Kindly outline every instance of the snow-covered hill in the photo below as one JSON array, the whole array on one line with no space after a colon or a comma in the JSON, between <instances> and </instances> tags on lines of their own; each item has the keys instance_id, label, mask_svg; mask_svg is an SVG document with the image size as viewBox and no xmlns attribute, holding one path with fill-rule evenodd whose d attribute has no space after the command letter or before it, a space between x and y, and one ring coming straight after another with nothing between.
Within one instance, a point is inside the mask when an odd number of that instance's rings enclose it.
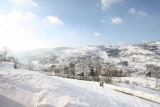
<instances>
[{"instance_id":1,"label":"snow-covered hill","mask_svg":"<svg viewBox=\"0 0 160 107\"><path fill-rule=\"evenodd\" d=\"M156 42L151 42L140 44L135 45L117 46L109 46L109 47L102 45L93 45L85 46L77 48L61 48L51 49L44 51L38 51L38 53L36 54L28 54L20 58L24 61L35 62L38 64L45 65L47 66L54 65L58 68L61 66L66 66L71 62L78 61L80 58L91 55L91 56L95 54L99 55L102 59L101 63L102 62L109 62L118 66L119 69L129 69L132 71L137 72L139 72L137 73L146 71L146 64L154 64L160 66L160 41L154 41ZM77 64L79 63L77 62L76 62ZM123 63L125 62L126 64Z\"/></svg>"},{"instance_id":2,"label":"snow-covered hill","mask_svg":"<svg viewBox=\"0 0 160 107\"><path fill-rule=\"evenodd\" d=\"M139 107L143 106L148 107L157 107L160 105L157 103L155 103L142 99L129 95L119 92L113 90L108 88L107 85L104 85L104 88L100 87L98 82L84 81L78 80L66 79L58 77L53 77L45 75L45 74L32 71L18 69L18 70L13 69L9 66L5 66L4 68L3 64L0 68L0 107L114 107L112 106L121 107Z\"/></svg>"},{"instance_id":3,"label":"snow-covered hill","mask_svg":"<svg viewBox=\"0 0 160 107\"><path fill-rule=\"evenodd\" d=\"M131 71L135 71L142 72L146 71L146 64L154 64L160 66L160 41L156 41L156 42L147 43L142 45L143 44L137 45L118 46L111 47L103 46L104 45L98 46L92 46L94 45L86 46L74 49L69 49L57 54L55 54L59 63L60 64L65 65L69 62L75 60L76 60L80 57L88 55L97 54L104 60L101 61L105 62L109 62L112 63L116 65L121 69L129 68ZM127 65L124 65L123 62L127 62Z\"/></svg>"}]
</instances>

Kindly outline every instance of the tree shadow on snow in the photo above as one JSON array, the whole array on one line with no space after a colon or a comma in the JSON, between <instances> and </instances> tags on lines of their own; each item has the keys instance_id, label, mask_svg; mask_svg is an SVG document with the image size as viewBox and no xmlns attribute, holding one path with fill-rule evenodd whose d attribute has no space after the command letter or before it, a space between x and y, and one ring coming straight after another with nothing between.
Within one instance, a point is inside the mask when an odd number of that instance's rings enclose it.
<instances>
[{"instance_id":1,"label":"tree shadow on snow","mask_svg":"<svg viewBox=\"0 0 160 107\"><path fill-rule=\"evenodd\" d=\"M13 100L4 96L0 94L0 107L26 107L22 104L20 104L20 103Z\"/></svg>"}]
</instances>

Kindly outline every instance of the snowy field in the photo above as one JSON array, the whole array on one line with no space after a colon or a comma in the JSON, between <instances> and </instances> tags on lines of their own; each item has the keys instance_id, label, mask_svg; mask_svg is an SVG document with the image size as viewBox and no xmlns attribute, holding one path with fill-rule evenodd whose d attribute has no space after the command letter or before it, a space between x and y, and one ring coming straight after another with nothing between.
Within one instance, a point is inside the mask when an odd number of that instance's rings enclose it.
<instances>
[{"instance_id":1,"label":"snowy field","mask_svg":"<svg viewBox=\"0 0 160 107\"><path fill-rule=\"evenodd\" d=\"M138 82L136 83L141 84L146 85L147 83L147 79L144 77L121 77L121 80L126 81L124 80L128 80L130 83L134 82ZM156 82L155 78L148 78L148 84L153 87L157 84L156 83L155 80Z\"/></svg>"},{"instance_id":2,"label":"snowy field","mask_svg":"<svg viewBox=\"0 0 160 107\"><path fill-rule=\"evenodd\" d=\"M115 78L111 79L115 82L116 85L127 88L132 89L136 91L142 91L146 93L157 95L160 95L160 87L155 88L157 87L155 87L156 83L155 80L156 82L155 78L149 78L148 80L148 84L147 86L147 82L146 78L140 77L119 77L119 78ZM126 81L130 82L127 84L124 82ZM119 83L119 79L121 80L121 83ZM158 85L160 85L159 83L158 81Z\"/></svg>"},{"instance_id":3,"label":"snowy field","mask_svg":"<svg viewBox=\"0 0 160 107\"><path fill-rule=\"evenodd\" d=\"M17 70L9 68L6 68L0 67L0 107L116 107L143 107L141 106L148 107L159 107L160 105L160 104L149 101L142 99L129 95L119 92L113 90L107 87L106 83L103 89L101 86L100 88L99 83L95 82L76 80L62 78L58 77L54 77L48 76L42 73L35 72L26 70Z\"/></svg>"}]
</instances>

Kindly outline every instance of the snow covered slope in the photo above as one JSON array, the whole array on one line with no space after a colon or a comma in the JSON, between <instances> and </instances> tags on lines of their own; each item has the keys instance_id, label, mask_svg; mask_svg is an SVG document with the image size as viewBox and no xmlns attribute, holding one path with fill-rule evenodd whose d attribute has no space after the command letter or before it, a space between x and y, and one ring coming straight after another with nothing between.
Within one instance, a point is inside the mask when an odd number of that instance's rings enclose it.
<instances>
[{"instance_id":1,"label":"snow covered slope","mask_svg":"<svg viewBox=\"0 0 160 107\"><path fill-rule=\"evenodd\" d=\"M156 42L152 42L134 45L118 46L109 46L109 47L102 45L93 45L85 46L77 48L60 48L40 51L40 50L34 54L30 52L30 54L25 54L25 57L21 57L22 61L36 62L37 66L38 64L49 67L51 65L57 65L55 66L59 69L63 69L65 65L66 67L71 62L76 62L77 64L77 68L79 67L79 63L78 60L83 57L96 54L100 56L103 60L100 62L109 62L118 66L120 70L121 69L129 69L134 72L140 73L140 74L146 71L146 64L154 64L160 66L160 41L154 41ZM123 62L127 62L127 66L123 64ZM82 72L80 71L75 71L78 72ZM21 56L23 55L18 55Z\"/></svg>"},{"instance_id":2,"label":"snow covered slope","mask_svg":"<svg viewBox=\"0 0 160 107\"><path fill-rule=\"evenodd\" d=\"M154 64L160 66L160 41L155 41L157 42L153 42L144 44L136 45L118 46L107 47L102 45L101 46L97 46L91 45L73 49L69 49L57 54L57 62L62 65L67 65L67 63L76 60L78 60L79 57L82 57L88 55L96 54L100 56L103 60L103 62L109 62L116 65L121 69L130 69L131 71L135 71L142 72L146 71L146 64ZM121 63L123 62L127 62L128 63L127 66L125 66Z\"/></svg>"},{"instance_id":3,"label":"snow covered slope","mask_svg":"<svg viewBox=\"0 0 160 107\"><path fill-rule=\"evenodd\" d=\"M77 48L64 48L66 47L51 49L42 49L30 51L28 52L26 51L24 55L18 54L18 56L22 56L24 57L20 57L21 61L22 62L29 63L30 65L31 61L33 63L35 68L37 68L33 70L38 70L46 68L51 67L51 65L55 65L57 69L63 69L66 67L64 66L69 66L69 63L72 62L77 65L76 66L76 70L77 74L80 72L86 72L84 69L80 70L82 67L78 66L81 64L77 61L83 60L83 64L85 60L81 58L92 56L96 54L100 56L102 58L101 63L105 63L108 62L117 65L118 68L124 71L126 71L129 69L137 75L135 76L143 74L146 70L146 65L149 64L154 64L160 66L160 41L154 41L156 42L151 42L140 44L135 45L117 46L109 46L109 47L102 45L93 45L85 46ZM124 65L124 62L127 62L127 65Z\"/></svg>"},{"instance_id":4,"label":"snow covered slope","mask_svg":"<svg viewBox=\"0 0 160 107\"><path fill-rule=\"evenodd\" d=\"M103 88L98 85L100 84L96 82L66 79L58 77L54 77L48 76L42 73L35 72L26 70L20 70L10 69L12 68L1 67L0 70L0 107L25 107L23 106L30 107L82 107L115 107L113 106L122 107L139 107L143 106L148 107L157 107L160 105L156 103L155 103L145 100L129 95L118 92L108 88L105 84L104 88Z\"/></svg>"}]
</instances>

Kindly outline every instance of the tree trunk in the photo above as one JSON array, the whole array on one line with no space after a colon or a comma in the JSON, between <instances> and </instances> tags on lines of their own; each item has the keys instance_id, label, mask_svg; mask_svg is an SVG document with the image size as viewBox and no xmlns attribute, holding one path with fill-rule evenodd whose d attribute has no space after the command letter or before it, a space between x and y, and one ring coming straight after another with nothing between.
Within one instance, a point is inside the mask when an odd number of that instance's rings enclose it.
<instances>
[{"instance_id":1,"label":"tree trunk","mask_svg":"<svg viewBox=\"0 0 160 107\"><path fill-rule=\"evenodd\" d=\"M158 87L158 75L156 78L156 87Z\"/></svg>"}]
</instances>

